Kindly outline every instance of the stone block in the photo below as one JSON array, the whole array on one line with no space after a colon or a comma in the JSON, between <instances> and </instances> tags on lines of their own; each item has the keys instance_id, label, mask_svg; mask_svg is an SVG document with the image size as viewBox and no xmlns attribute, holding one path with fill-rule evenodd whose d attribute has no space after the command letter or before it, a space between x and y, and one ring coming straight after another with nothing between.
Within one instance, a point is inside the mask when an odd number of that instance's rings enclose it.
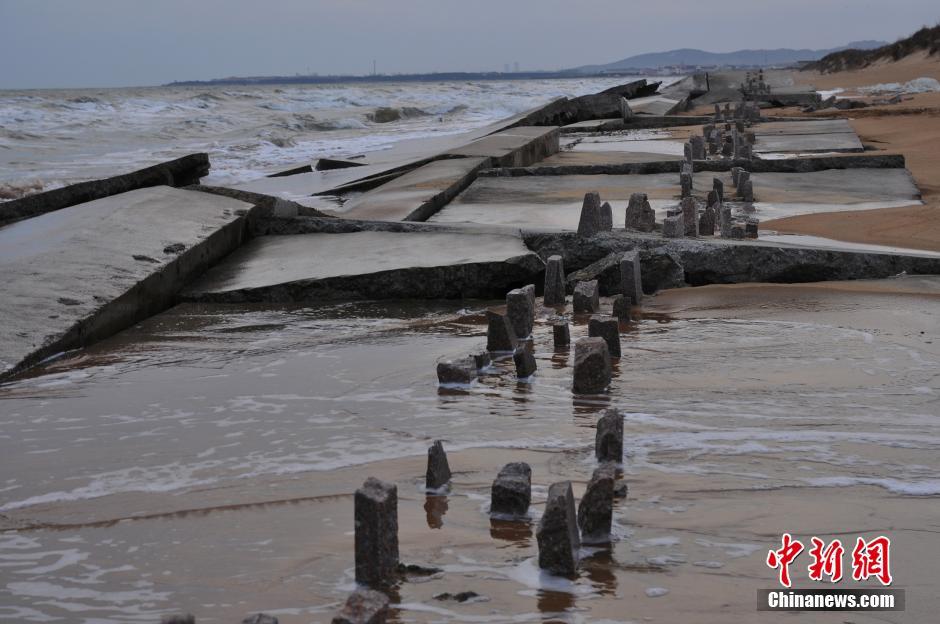
<instances>
[{"instance_id":1,"label":"stone block","mask_svg":"<svg viewBox=\"0 0 940 624\"><path fill-rule=\"evenodd\" d=\"M646 193L633 193L630 197L625 215L625 228L646 232L653 231L655 224L655 212L651 207Z\"/></svg>"},{"instance_id":2,"label":"stone block","mask_svg":"<svg viewBox=\"0 0 940 624\"><path fill-rule=\"evenodd\" d=\"M731 238L733 222L731 206L725 205L720 205L719 210L719 224L720 236L723 238Z\"/></svg>"},{"instance_id":3,"label":"stone block","mask_svg":"<svg viewBox=\"0 0 940 624\"><path fill-rule=\"evenodd\" d=\"M664 218L662 232L664 237L669 238L679 238L684 236L685 228L682 216L680 215L666 217L665 220Z\"/></svg>"},{"instance_id":4,"label":"stone block","mask_svg":"<svg viewBox=\"0 0 940 624\"><path fill-rule=\"evenodd\" d=\"M555 575L572 577L576 574L580 544L573 493L570 482L561 482L550 485L544 512L537 530L537 539L539 551L539 567Z\"/></svg>"},{"instance_id":5,"label":"stone block","mask_svg":"<svg viewBox=\"0 0 940 624\"><path fill-rule=\"evenodd\" d=\"M610 228L604 229L606 224L606 220L602 214L601 204L599 194L595 192L590 192L585 194L581 211L578 229L578 235L588 237L593 236L598 233L604 231L609 231Z\"/></svg>"},{"instance_id":6,"label":"stone block","mask_svg":"<svg viewBox=\"0 0 940 624\"><path fill-rule=\"evenodd\" d=\"M714 236L715 230L717 213L715 206L709 205L702 213L699 220L699 236ZM720 207L721 204L715 204Z\"/></svg>"},{"instance_id":7,"label":"stone block","mask_svg":"<svg viewBox=\"0 0 940 624\"><path fill-rule=\"evenodd\" d=\"M570 329L567 321L563 319L559 319L552 322L553 332L554 348L559 348L568 347L570 343Z\"/></svg>"},{"instance_id":8,"label":"stone block","mask_svg":"<svg viewBox=\"0 0 940 624\"><path fill-rule=\"evenodd\" d=\"M692 197L686 197L681 200L680 205L682 212L682 216L684 227L684 235L693 237L698 235L698 201Z\"/></svg>"},{"instance_id":9,"label":"stone block","mask_svg":"<svg viewBox=\"0 0 940 624\"><path fill-rule=\"evenodd\" d=\"M611 297L612 303L612 315L622 322L631 321L631 308L630 299L621 294Z\"/></svg>"},{"instance_id":10,"label":"stone block","mask_svg":"<svg viewBox=\"0 0 940 624\"><path fill-rule=\"evenodd\" d=\"M486 314L488 319L487 342L487 350L491 352L510 352L514 351L517 345L517 339L511 323L507 315L491 310L487 310Z\"/></svg>"},{"instance_id":11,"label":"stone block","mask_svg":"<svg viewBox=\"0 0 940 624\"><path fill-rule=\"evenodd\" d=\"M545 281L543 299L544 305L551 306L564 305L566 301L565 275L564 270L563 257L559 255L554 255L549 257L546 264Z\"/></svg>"},{"instance_id":12,"label":"stone block","mask_svg":"<svg viewBox=\"0 0 940 624\"><path fill-rule=\"evenodd\" d=\"M724 192L724 186L722 180L718 178L713 178L713 190L717 195L720 202L724 200L723 190Z\"/></svg>"},{"instance_id":13,"label":"stone block","mask_svg":"<svg viewBox=\"0 0 940 624\"><path fill-rule=\"evenodd\" d=\"M612 373L610 356L607 343L603 338L587 337L578 340L575 344L575 357L573 377L573 389L576 394L595 394L604 392L610 383Z\"/></svg>"},{"instance_id":14,"label":"stone block","mask_svg":"<svg viewBox=\"0 0 940 624\"><path fill-rule=\"evenodd\" d=\"M754 202L753 183L750 179L746 179L738 188L738 193L741 200L745 202Z\"/></svg>"},{"instance_id":15,"label":"stone block","mask_svg":"<svg viewBox=\"0 0 940 624\"><path fill-rule=\"evenodd\" d=\"M477 377L478 368L473 358L468 357L456 360L439 362L436 369L438 380L440 384L471 384Z\"/></svg>"},{"instance_id":16,"label":"stone block","mask_svg":"<svg viewBox=\"0 0 940 624\"><path fill-rule=\"evenodd\" d=\"M520 288L509 291L506 296L506 304L507 316L513 329L515 336L519 339L531 336L535 314L534 302L533 297L526 289Z\"/></svg>"},{"instance_id":17,"label":"stone block","mask_svg":"<svg viewBox=\"0 0 940 624\"><path fill-rule=\"evenodd\" d=\"M533 351L531 340L519 341L521 342L513 354L513 360L515 365L517 378L522 379L528 378L536 372L537 366Z\"/></svg>"},{"instance_id":18,"label":"stone block","mask_svg":"<svg viewBox=\"0 0 940 624\"><path fill-rule=\"evenodd\" d=\"M440 440L435 440L428 450L428 454L426 476L426 488L430 490L436 490L444 486L450 482L451 478L451 473L446 453Z\"/></svg>"},{"instance_id":19,"label":"stone block","mask_svg":"<svg viewBox=\"0 0 940 624\"><path fill-rule=\"evenodd\" d=\"M623 416L615 409L608 409L598 421L596 429L595 444L595 456L599 462L610 462L621 463L623 456Z\"/></svg>"},{"instance_id":20,"label":"stone block","mask_svg":"<svg viewBox=\"0 0 940 624\"><path fill-rule=\"evenodd\" d=\"M355 493L354 499L355 531L355 579L357 583L372 587L388 586L397 580L399 561L397 486L369 477Z\"/></svg>"},{"instance_id":21,"label":"stone block","mask_svg":"<svg viewBox=\"0 0 940 624\"><path fill-rule=\"evenodd\" d=\"M498 474L492 485L490 513L503 516L521 517L527 514L531 499L531 469L528 464L521 462L505 464Z\"/></svg>"},{"instance_id":22,"label":"stone block","mask_svg":"<svg viewBox=\"0 0 940 624\"><path fill-rule=\"evenodd\" d=\"M607 464L596 468L579 503L577 516L583 544L598 544L609 543L612 523L614 492L614 487L616 479L616 471L613 465Z\"/></svg>"},{"instance_id":23,"label":"stone block","mask_svg":"<svg viewBox=\"0 0 940 624\"><path fill-rule=\"evenodd\" d=\"M619 322L616 318L610 316L594 315L589 320L589 337L599 337L604 339L607 344L609 356L618 358L621 357Z\"/></svg>"},{"instance_id":24,"label":"stone block","mask_svg":"<svg viewBox=\"0 0 940 624\"><path fill-rule=\"evenodd\" d=\"M577 282L574 289L573 298L573 307L575 313L596 313L599 309L599 299L598 284L597 280Z\"/></svg>"},{"instance_id":25,"label":"stone block","mask_svg":"<svg viewBox=\"0 0 940 624\"><path fill-rule=\"evenodd\" d=\"M350 595L340 612L332 620L332 624L386 624L389 604L389 599L385 594L369 589L359 588Z\"/></svg>"},{"instance_id":26,"label":"stone block","mask_svg":"<svg viewBox=\"0 0 940 624\"><path fill-rule=\"evenodd\" d=\"M642 288L640 256L638 251L630 251L623 254L620 259L621 292L628 300L628 305L639 305L642 298Z\"/></svg>"}]
</instances>

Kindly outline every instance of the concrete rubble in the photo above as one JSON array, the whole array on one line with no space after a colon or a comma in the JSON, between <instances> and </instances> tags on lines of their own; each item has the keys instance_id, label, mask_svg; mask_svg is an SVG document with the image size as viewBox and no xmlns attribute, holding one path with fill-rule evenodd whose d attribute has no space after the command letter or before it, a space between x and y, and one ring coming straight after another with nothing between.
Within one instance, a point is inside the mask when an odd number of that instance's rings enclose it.
<instances>
[{"instance_id":1,"label":"concrete rubble","mask_svg":"<svg viewBox=\"0 0 940 624\"><path fill-rule=\"evenodd\" d=\"M488 323L487 336L487 350L490 352L514 352L518 344L518 340L512 325L507 315L493 310L487 310L486 315Z\"/></svg>"},{"instance_id":2,"label":"concrete rubble","mask_svg":"<svg viewBox=\"0 0 940 624\"><path fill-rule=\"evenodd\" d=\"M651 207L646 193L634 193L630 196L625 215L625 228L636 230L642 232L652 232L655 226L655 213Z\"/></svg>"},{"instance_id":3,"label":"concrete rubble","mask_svg":"<svg viewBox=\"0 0 940 624\"><path fill-rule=\"evenodd\" d=\"M556 319L552 322L553 334L553 344L556 349L569 347L570 343L570 330L567 320L560 318L561 319Z\"/></svg>"},{"instance_id":4,"label":"concrete rubble","mask_svg":"<svg viewBox=\"0 0 940 624\"><path fill-rule=\"evenodd\" d=\"M599 292L597 280L591 280L578 282L575 286L573 296L573 308L575 313L596 313L599 309Z\"/></svg>"},{"instance_id":5,"label":"concrete rubble","mask_svg":"<svg viewBox=\"0 0 940 624\"><path fill-rule=\"evenodd\" d=\"M553 306L564 305L566 302L566 294L564 264L561 256L556 255L548 258L546 262L545 281L544 287L543 302L544 306Z\"/></svg>"}]
</instances>

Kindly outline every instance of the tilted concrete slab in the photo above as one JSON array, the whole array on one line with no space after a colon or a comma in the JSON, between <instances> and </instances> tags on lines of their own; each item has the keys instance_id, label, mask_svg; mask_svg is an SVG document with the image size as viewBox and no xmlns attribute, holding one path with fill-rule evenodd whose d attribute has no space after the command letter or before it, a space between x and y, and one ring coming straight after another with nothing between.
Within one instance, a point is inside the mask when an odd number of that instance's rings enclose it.
<instances>
[{"instance_id":1,"label":"tilted concrete slab","mask_svg":"<svg viewBox=\"0 0 940 624\"><path fill-rule=\"evenodd\" d=\"M640 151L607 151L568 150L560 152L543 160L538 164L542 166L573 166L596 165L613 165L631 163L659 162L669 160L679 161L683 159L682 154L669 154Z\"/></svg>"},{"instance_id":2,"label":"tilted concrete slab","mask_svg":"<svg viewBox=\"0 0 940 624\"><path fill-rule=\"evenodd\" d=\"M666 97L659 95L630 100L629 104L634 114L639 115L646 115L667 116L682 111L683 100Z\"/></svg>"},{"instance_id":3,"label":"tilted concrete slab","mask_svg":"<svg viewBox=\"0 0 940 624\"><path fill-rule=\"evenodd\" d=\"M762 122L751 127L757 136L770 135L792 135L813 134L856 133L847 119L822 119L820 120L773 122Z\"/></svg>"},{"instance_id":4,"label":"tilted concrete slab","mask_svg":"<svg viewBox=\"0 0 940 624\"><path fill-rule=\"evenodd\" d=\"M755 194L760 201L785 202L789 203L852 204L872 202L908 200L913 204L922 197L909 171L905 169L863 169L830 169L817 172L795 173L751 173ZM726 189L730 188L730 175L716 176L725 178ZM693 175L695 180L702 176L711 176L706 172Z\"/></svg>"},{"instance_id":5,"label":"tilted concrete slab","mask_svg":"<svg viewBox=\"0 0 940 624\"><path fill-rule=\"evenodd\" d=\"M350 218L370 220L399 221L422 221L434 214L474 180L478 171L491 165L489 157L471 157L467 158L456 158L434 161L393 180L350 201L337 213Z\"/></svg>"},{"instance_id":6,"label":"tilted concrete slab","mask_svg":"<svg viewBox=\"0 0 940 624\"><path fill-rule=\"evenodd\" d=\"M477 157L488 157L492 159L492 165L501 167L527 166L559 151L559 128L552 126L520 126L481 138L477 140L446 152L446 156Z\"/></svg>"},{"instance_id":7,"label":"tilted concrete slab","mask_svg":"<svg viewBox=\"0 0 940 624\"><path fill-rule=\"evenodd\" d=\"M569 134L585 132L596 132L616 130L622 130L625 126L625 121L621 118L608 119L588 120L574 123L563 126L559 131L563 134Z\"/></svg>"},{"instance_id":8,"label":"tilted concrete slab","mask_svg":"<svg viewBox=\"0 0 940 624\"><path fill-rule=\"evenodd\" d=\"M258 301L288 302L344 298L455 298L501 296L509 289L532 282L544 268L542 261L527 249L518 235L483 233L362 231L351 233L322 233L259 237L239 249L186 290L182 297L187 300L229 302Z\"/></svg>"},{"instance_id":9,"label":"tilted concrete slab","mask_svg":"<svg viewBox=\"0 0 940 624\"><path fill-rule=\"evenodd\" d=\"M246 238L246 217L252 205L234 199L162 186L132 191L70 207L0 228L0 271L4 275L0 297L0 379L54 354L89 344L169 306L184 283L236 248Z\"/></svg>"},{"instance_id":10,"label":"tilted concrete slab","mask_svg":"<svg viewBox=\"0 0 940 624\"><path fill-rule=\"evenodd\" d=\"M853 133L838 132L840 133L816 134L760 135L755 136L754 151L758 153L785 153L796 152L800 153L829 152L861 152L865 150L858 137Z\"/></svg>"}]
</instances>

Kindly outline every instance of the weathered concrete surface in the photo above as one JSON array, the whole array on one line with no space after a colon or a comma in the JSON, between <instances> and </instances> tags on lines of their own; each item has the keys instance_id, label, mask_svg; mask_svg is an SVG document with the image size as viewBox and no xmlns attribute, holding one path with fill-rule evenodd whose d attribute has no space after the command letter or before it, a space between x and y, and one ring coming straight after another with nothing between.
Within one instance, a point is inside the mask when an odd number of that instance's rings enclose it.
<instances>
[{"instance_id":1,"label":"weathered concrete surface","mask_svg":"<svg viewBox=\"0 0 940 624\"><path fill-rule=\"evenodd\" d=\"M757 136L786 135L800 135L823 134L846 133L855 134L854 130L847 119L821 119L817 120L807 120L780 122L762 122L751 127Z\"/></svg>"},{"instance_id":2,"label":"weathered concrete surface","mask_svg":"<svg viewBox=\"0 0 940 624\"><path fill-rule=\"evenodd\" d=\"M253 240L236 251L185 291L182 296L188 300L230 302L259 301L287 302L347 298L352 299L502 297L506 291L535 281L544 269L543 261L526 249L518 235L439 232L365 232L343 234L312 234L262 237Z\"/></svg>"},{"instance_id":3,"label":"weathered concrete surface","mask_svg":"<svg viewBox=\"0 0 940 624\"><path fill-rule=\"evenodd\" d=\"M860 169L832 169L815 172L795 173L780 172L754 173L750 175L758 201L803 204L854 204L872 202L902 200L920 200L921 194L909 171L905 169Z\"/></svg>"},{"instance_id":4,"label":"weathered concrete surface","mask_svg":"<svg viewBox=\"0 0 940 624\"><path fill-rule=\"evenodd\" d=\"M758 153L792 153L837 152L861 152L865 150L858 137L853 133L840 132L825 134L791 134L757 135L753 150Z\"/></svg>"},{"instance_id":5,"label":"weathered concrete surface","mask_svg":"<svg viewBox=\"0 0 940 624\"><path fill-rule=\"evenodd\" d=\"M490 135L446 152L445 156L474 157L489 157L493 165L501 167L518 166L529 166L559 151L559 128L551 126L519 126Z\"/></svg>"},{"instance_id":6,"label":"weathered concrete surface","mask_svg":"<svg viewBox=\"0 0 940 624\"><path fill-rule=\"evenodd\" d=\"M695 173L729 171L734 167L744 167L753 172L800 172L821 171L827 169L880 168L905 168L905 160L903 155L895 154L848 154L841 155L763 160L737 160L731 159L721 160L695 161ZM531 167L507 168L484 170L479 173L479 178L578 175L627 175L669 173L679 173L682 163L681 159L651 162L593 165L570 165L548 166L536 165Z\"/></svg>"},{"instance_id":7,"label":"weathered concrete surface","mask_svg":"<svg viewBox=\"0 0 940 624\"><path fill-rule=\"evenodd\" d=\"M570 233L523 233L526 244L544 258L553 255L562 255L570 276L593 263L608 264L609 274L596 276L602 288L607 285L609 295L619 291L619 271L615 262L616 254L635 249L640 252L643 293L652 294L658 290L677 286L673 272L663 260L674 257L681 266L685 282L690 285L755 282L790 283L821 281L883 278L906 272L910 274L940 274L940 254L908 254L867 252L792 246L756 241L736 241L717 239L666 239L655 236L613 231L585 239ZM598 262L610 257L609 263Z\"/></svg>"},{"instance_id":8,"label":"weathered concrete surface","mask_svg":"<svg viewBox=\"0 0 940 624\"><path fill-rule=\"evenodd\" d=\"M624 128L625 122L622 117L605 119L587 120L566 125L560 129L560 134L572 134L586 132L600 132L605 131L620 130Z\"/></svg>"},{"instance_id":9,"label":"weathered concrete surface","mask_svg":"<svg viewBox=\"0 0 940 624\"><path fill-rule=\"evenodd\" d=\"M242 243L247 234L247 216L252 204L208 194L159 186L129 192L66 208L0 228L0 271L4 275L0 308L0 378L17 372L53 354L92 343L172 305L178 289Z\"/></svg>"},{"instance_id":10,"label":"weathered concrete surface","mask_svg":"<svg viewBox=\"0 0 940 624\"><path fill-rule=\"evenodd\" d=\"M618 165L632 163L654 163L669 160L682 161L681 154L673 155L647 151L616 151L608 150L598 151L576 150L565 150L551 156L539 162L537 166L541 167L552 166L581 166L604 165Z\"/></svg>"},{"instance_id":11,"label":"weathered concrete surface","mask_svg":"<svg viewBox=\"0 0 940 624\"><path fill-rule=\"evenodd\" d=\"M424 221L434 214L474 180L480 170L490 166L491 162L486 156L485 157L457 158L434 161L401 176L351 201L346 205L343 216L358 219Z\"/></svg>"},{"instance_id":12,"label":"weathered concrete surface","mask_svg":"<svg viewBox=\"0 0 940 624\"><path fill-rule=\"evenodd\" d=\"M634 99L630 101L630 107L636 115L644 115L667 116L672 115L685 109L686 101L681 98L673 98L660 95L654 95L646 97Z\"/></svg>"},{"instance_id":13,"label":"weathered concrete surface","mask_svg":"<svg viewBox=\"0 0 940 624\"><path fill-rule=\"evenodd\" d=\"M180 158L128 173L104 179L83 182L27 196L22 198L0 203L0 226L23 219L36 216L71 206L92 201L137 189L164 185L177 187L198 184L200 178L207 175L210 167L208 155L204 153L195 153Z\"/></svg>"}]
</instances>

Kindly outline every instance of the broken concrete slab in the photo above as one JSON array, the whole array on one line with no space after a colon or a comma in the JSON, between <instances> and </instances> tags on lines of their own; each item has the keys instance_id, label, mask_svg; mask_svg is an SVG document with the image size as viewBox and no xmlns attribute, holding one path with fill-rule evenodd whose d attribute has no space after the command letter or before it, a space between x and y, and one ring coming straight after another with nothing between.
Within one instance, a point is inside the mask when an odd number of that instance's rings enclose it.
<instances>
[{"instance_id":1,"label":"broken concrete slab","mask_svg":"<svg viewBox=\"0 0 940 624\"><path fill-rule=\"evenodd\" d=\"M758 135L753 150L758 153L803 153L826 152L864 152L864 147L859 138L853 133L832 133L828 134Z\"/></svg>"},{"instance_id":2,"label":"broken concrete slab","mask_svg":"<svg viewBox=\"0 0 940 624\"><path fill-rule=\"evenodd\" d=\"M504 167L529 166L559 151L559 128L551 126L519 126L486 136L465 145L445 152L445 156L474 157L489 157L493 166Z\"/></svg>"},{"instance_id":3,"label":"broken concrete slab","mask_svg":"<svg viewBox=\"0 0 940 624\"><path fill-rule=\"evenodd\" d=\"M128 192L137 189L160 186L181 187L199 183L200 178L208 174L210 166L208 155L204 153L196 153L125 174L103 179L82 182L0 203L0 226L68 207Z\"/></svg>"},{"instance_id":4,"label":"broken concrete slab","mask_svg":"<svg viewBox=\"0 0 940 624\"><path fill-rule=\"evenodd\" d=\"M535 281L544 269L543 262L526 248L518 236L482 233L362 231L344 234L319 234L268 236L253 239L207 273L183 293L183 299L193 301L236 302L258 301L281 302L352 298L432 298L499 297L509 289Z\"/></svg>"},{"instance_id":5,"label":"broken concrete slab","mask_svg":"<svg viewBox=\"0 0 940 624\"><path fill-rule=\"evenodd\" d=\"M253 205L233 199L157 185L61 209L0 228L0 271L5 276L0 304L0 379L54 354L90 344L173 305L178 289L239 246L247 237L247 220Z\"/></svg>"},{"instance_id":6,"label":"broken concrete slab","mask_svg":"<svg viewBox=\"0 0 940 624\"><path fill-rule=\"evenodd\" d=\"M492 165L489 157L467 157L433 161L380 186L346 203L341 216L358 219L397 221L425 221L472 183L479 171Z\"/></svg>"},{"instance_id":7,"label":"broken concrete slab","mask_svg":"<svg viewBox=\"0 0 940 624\"><path fill-rule=\"evenodd\" d=\"M437 364L436 371L439 383L443 385L459 384L463 385L472 383L476 379L478 368L474 360L470 358L461 358L463 359L442 361Z\"/></svg>"},{"instance_id":8,"label":"broken concrete slab","mask_svg":"<svg viewBox=\"0 0 940 624\"><path fill-rule=\"evenodd\" d=\"M564 126L560 128L560 134L571 134L587 132L603 132L623 129L625 125L623 117L618 117L614 118L588 120L572 123Z\"/></svg>"}]
</instances>

